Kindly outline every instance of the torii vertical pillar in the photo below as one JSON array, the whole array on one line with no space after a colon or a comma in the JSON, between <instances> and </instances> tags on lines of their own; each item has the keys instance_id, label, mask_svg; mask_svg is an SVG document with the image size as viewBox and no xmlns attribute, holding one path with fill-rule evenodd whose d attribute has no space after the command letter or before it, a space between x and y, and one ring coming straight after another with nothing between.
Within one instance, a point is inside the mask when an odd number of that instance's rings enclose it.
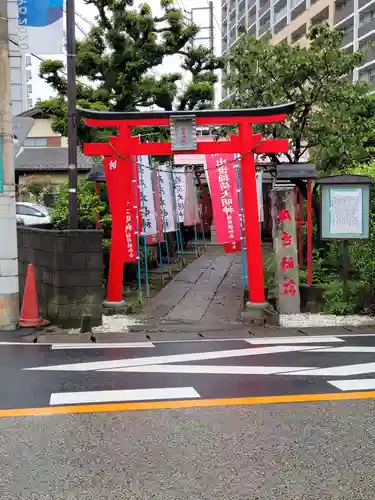
<instances>
[{"instance_id":1,"label":"torii vertical pillar","mask_svg":"<svg viewBox=\"0 0 375 500\"><path fill-rule=\"evenodd\" d=\"M259 224L259 214L257 197L256 174L254 154L249 151L249 143L253 145L253 140L252 125L248 123L239 123L239 133L241 144L241 184L243 191L243 198L245 229L245 235L248 281L248 292L249 300L246 304L247 314L248 319L262 319L266 305L264 288L263 265L260 225Z\"/></svg>"}]
</instances>

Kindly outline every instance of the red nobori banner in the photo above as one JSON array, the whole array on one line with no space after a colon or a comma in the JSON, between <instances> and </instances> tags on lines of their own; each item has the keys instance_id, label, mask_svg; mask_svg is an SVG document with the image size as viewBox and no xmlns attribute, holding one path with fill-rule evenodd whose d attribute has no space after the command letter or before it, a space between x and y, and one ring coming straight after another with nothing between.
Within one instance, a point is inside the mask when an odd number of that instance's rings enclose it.
<instances>
[{"instance_id":1,"label":"red nobori banner","mask_svg":"<svg viewBox=\"0 0 375 500\"><path fill-rule=\"evenodd\" d=\"M206 168L213 210L214 223L216 227L216 235L218 243L232 243L240 240L240 226L239 207L237 187L236 167L235 156L232 154L212 154L206 156Z\"/></svg>"},{"instance_id":2,"label":"red nobori banner","mask_svg":"<svg viewBox=\"0 0 375 500\"><path fill-rule=\"evenodd\" d=\"M122 159L115 156L105 157L103 163L105 172L110 211L112 218L111 257L115 254L124 262L131 262L136 261L137 256L136 233L137 229L136 210L136 199L134 185L133 181L134 173L132 160Z\"/></svg>"}]
</instances>

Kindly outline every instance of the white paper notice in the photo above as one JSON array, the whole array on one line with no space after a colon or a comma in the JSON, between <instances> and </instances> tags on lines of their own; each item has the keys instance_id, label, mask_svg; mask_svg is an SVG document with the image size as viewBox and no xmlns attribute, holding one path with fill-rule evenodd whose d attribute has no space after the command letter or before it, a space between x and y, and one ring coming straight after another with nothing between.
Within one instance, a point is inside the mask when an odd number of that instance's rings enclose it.
<instances>
[{"instance_id":1,"label":"white paper notice","mask_svg":"<svg viewBox=\"0 0 375 500\"><path fill-rule=\"evenodd\" d=\"M363 230L363 212L362 189L358 187L358 189L343 190L333 189L330 190L330 234L362 234Z\"/></svg>"}]
</instances>

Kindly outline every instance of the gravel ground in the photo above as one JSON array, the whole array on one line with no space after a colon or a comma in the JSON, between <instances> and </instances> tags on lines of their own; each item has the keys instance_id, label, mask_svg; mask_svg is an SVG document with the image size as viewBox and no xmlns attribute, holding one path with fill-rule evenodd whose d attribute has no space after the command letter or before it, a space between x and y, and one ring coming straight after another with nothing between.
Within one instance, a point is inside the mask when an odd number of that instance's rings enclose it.
<instances>
[{"instance_id":1,"label":"gravel ground","mask_svg":"<svg viewBox=\"0 0 375 500\"><path fill-rule=\"evenodd\" d=\"M340 316L320 314L302 313L300 314L284 314L280 315L280 327L294 328L298 327L302 327L306 328L311 327L338 326L356 326L375 325L375 317L356 315Z\"/></svg>"}]
</instances>

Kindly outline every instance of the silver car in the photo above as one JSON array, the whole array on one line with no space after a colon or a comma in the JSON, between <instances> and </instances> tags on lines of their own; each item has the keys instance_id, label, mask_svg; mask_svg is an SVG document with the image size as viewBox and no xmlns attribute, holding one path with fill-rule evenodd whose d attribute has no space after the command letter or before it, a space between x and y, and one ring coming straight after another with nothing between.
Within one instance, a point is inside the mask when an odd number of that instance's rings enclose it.
<instances>
[{"instance_id":1,"label":"silver car","mask_svg":"<svg viewBox=\"0 0 375 500\"><path fill-rule=\"evenodd\" d=\"M25 226L36 225L43 225L51 223L51 218L49 210L46 206L34 203L24 202L16 202L16 209L17 219L22 219Z\"/></svg>"}]
</instances>

